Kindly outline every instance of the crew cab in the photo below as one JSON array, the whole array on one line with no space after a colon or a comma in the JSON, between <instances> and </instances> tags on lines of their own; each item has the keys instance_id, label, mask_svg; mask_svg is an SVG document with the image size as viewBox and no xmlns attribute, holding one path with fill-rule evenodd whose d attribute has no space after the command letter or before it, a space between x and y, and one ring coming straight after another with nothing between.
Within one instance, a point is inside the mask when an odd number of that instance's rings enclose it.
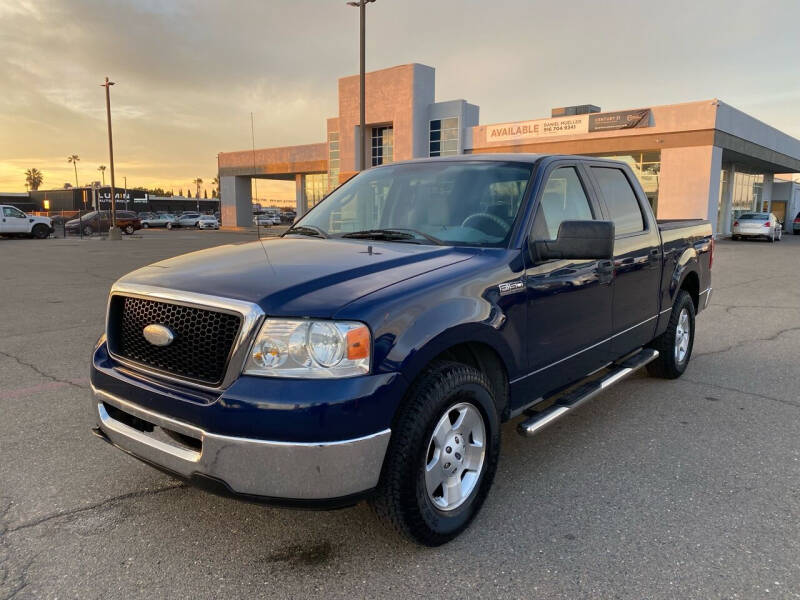
<instances>
[{"instance_id":1,"label":"crew cab","mask_svg":"<svg viewBox=\"0 0 800 600\"><path fill-rule=\"evenodd\" d=\"M94 349L91 368L92 404L96 434L134 457L212 491L260 501L315 507L342 506L366 498L399 532L424 545L444 544L467 527L487 496L499 460L501 423L514 419L519 433L530 437L643 366L657 377L677 378L686 370L692 353L696 316L709 303L713 244L710 224L702 220L657 222L644 193L628 165L590 157L516 154L450 157L389 164L364 171L333 192L280 237L219 247L165 260L126 275L113 285L109 297L106 330Z\"/></svg>"},{"instance_id":2,"label":"crew cab","mask_svg":"<svg viewBox=\"0 0 800 600\"><path fill-rule=\"evenodd\" d=\"M0 235L15 236L23 236L41 239L47 238L54 231L50 217L31 216L11 205L0 205Z\"/></svg>"}]
</instances>

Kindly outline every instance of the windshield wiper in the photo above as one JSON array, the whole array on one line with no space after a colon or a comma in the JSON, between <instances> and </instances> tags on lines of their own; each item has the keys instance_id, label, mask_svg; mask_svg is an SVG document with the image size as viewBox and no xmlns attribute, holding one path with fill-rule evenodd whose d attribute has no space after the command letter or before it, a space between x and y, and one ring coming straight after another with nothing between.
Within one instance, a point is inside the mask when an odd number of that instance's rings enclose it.
<instances>
[{"instance_id":1,"label":"windshield wiper","mask_svg":"<svg viewBox=\"0 0 800 600\"><path fill-rule=\"evenodd\" d=\"M298 226L294 226L287 230L283 235L294 234L312 236L324 238L329 238L329 235L322 229L313 225L300 225Z\"/></svg>"},{"instance_id":2,"label":"windshield wiper","mask_svg":"<svg viewBox=\"0 0 800 600\"><path fill-rule=\"evenodd\" d=\"M420 237L436 245L444 245L443 241L433 236L417 230L408 228L385 228L381 229L373 229L353 232L341 235L342 238L371 239L391 241L406 241L416 243L420 243L414 236Z\"/></svg>"}]
</instances>

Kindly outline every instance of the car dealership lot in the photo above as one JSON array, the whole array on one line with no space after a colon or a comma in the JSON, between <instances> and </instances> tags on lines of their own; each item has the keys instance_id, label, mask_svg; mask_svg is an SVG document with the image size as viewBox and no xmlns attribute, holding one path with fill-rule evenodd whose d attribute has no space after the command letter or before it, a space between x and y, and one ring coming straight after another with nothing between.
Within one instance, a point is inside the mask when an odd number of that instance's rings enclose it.
<instances>
[{"instance_id":1,"label":"car dealership lot","mask_svg":"<svg viewBox=\"0 0 800 600\"><path fill-rule=\"evenodd\" d=\"M90 348L102 329L107 289L116 278L133 268L176 254L225 243L242 243L256 233L155 229L113 243L103 240L0 240L2 266L0 350L0 597L140 597L193 596L318 597L536 597L709 598L800 597L800 360L800 283L796 276L800 237L787 236L778 244L721 241L716 248L711 307L699 316L693 361L683 379L666 381L639 376L609 391L532 440L518 437L511 422L503 428L503 449L495 486L473 526L452 543L435 550L413 546L389 531L363 506L323 513L268 508L213 496L186 486L105 445L91 435L87 372Z\"/></svg>"}]
</instances>

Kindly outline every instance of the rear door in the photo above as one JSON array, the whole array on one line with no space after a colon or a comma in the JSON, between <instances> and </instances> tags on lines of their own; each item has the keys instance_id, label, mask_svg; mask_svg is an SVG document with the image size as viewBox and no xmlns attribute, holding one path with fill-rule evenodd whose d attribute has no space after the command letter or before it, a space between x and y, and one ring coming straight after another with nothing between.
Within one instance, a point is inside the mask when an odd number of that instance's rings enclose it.
<instances>
[{"instance_id":1,"label":"rear door","mask_svg":"<svg viewBox=\"0 0 800 600\"><path fill-rule=\"evenodd\" d=\"M3 233L29 233L30 230L28 217L25 213L13 206L3 206L2 209L1 221Z\"/></svg>"},{"instance_id":2,"label":"rear door","mask_svg":"<svg viewBox=\"0 0 800 600\"><path fill-rule=\"evenodd\" d=\"M542 395L577 379L607 363L611 325L612 294L610 262L594 260L550 260L534 263L529 257L525 275L528 310L527 336L529 373L526 377L526 391L531 394ZM529 238L534 241L556 239L561 222L565 220L599 220L603 218L599 206L593 198L578 161L555 162L544 177Z\"/></svg>"},{"instance_id":3,"label":"rear door","mask_svg":"<svg viewBox=\"0 0 800 600\"><path fill-rule=\"evenodd\" d=\"M588 168L609 219L615 223L614 272L612 322L613 343L610 350L616 358L649 342L653 339L659 311L661 276L663 257L660 237L655 219L644 195L629 171L612 163L590 163Z\"/></svg>"}]
</instances>

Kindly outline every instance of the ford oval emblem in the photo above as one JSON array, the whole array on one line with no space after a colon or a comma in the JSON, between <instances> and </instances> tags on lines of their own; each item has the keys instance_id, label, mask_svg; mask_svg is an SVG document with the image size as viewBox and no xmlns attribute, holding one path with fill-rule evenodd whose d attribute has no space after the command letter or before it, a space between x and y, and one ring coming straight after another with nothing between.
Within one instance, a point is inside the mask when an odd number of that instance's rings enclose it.
<instances>
[{"instance_id":1,"label":"ford oval emblem","mask_svg":"<svg viewBox=\"0 0 800 600\"><path fill-rule=\"evenodd\" d=\"M143 335L146 340L153 345L161 347L170 345L174 340L174 335L172 331L165 326L158 324L149 324L143 330Z\"/></svg>"}]
</instances>

